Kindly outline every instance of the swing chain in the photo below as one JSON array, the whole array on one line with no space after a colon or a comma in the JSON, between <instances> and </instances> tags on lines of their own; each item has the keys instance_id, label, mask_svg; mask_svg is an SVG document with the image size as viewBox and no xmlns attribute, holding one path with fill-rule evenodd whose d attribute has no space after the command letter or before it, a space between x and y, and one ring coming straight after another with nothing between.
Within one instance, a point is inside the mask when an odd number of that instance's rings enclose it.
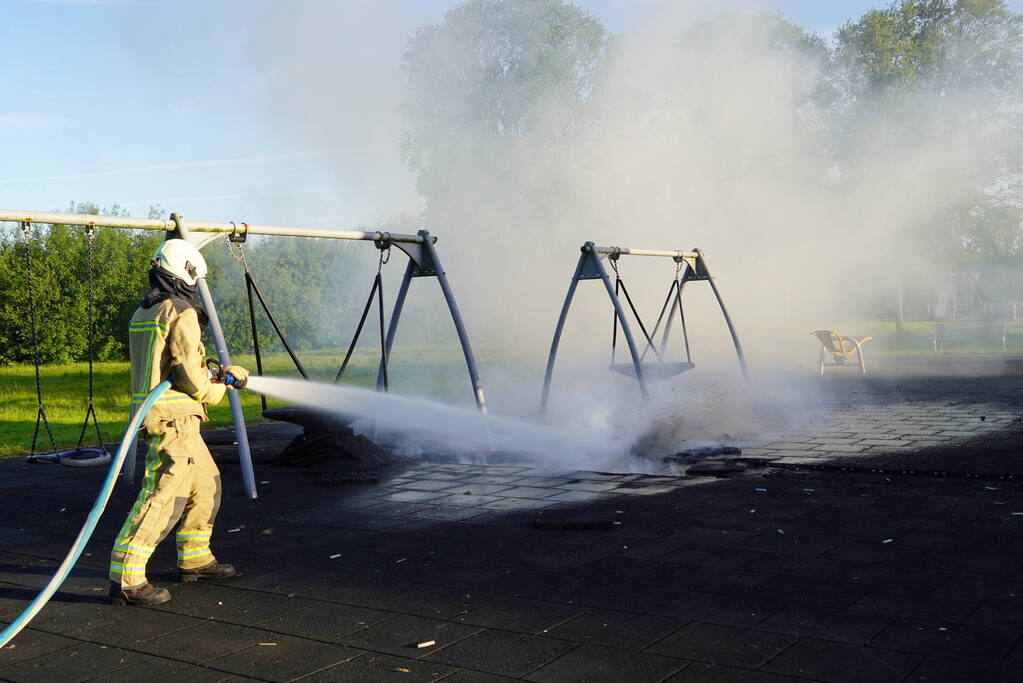
<instances>
[{"instance_id":1,"label":"swing chain","mask_svg":"<svg viewBox=\"0 0 1023 683\"><path fill-rule=\"evenodd\" d=\"M248 272L249 270L242 242L236 239L232 239L232 236L236 233L232 232L231 234L225 235L225 240L227 244L229 252L236 262L240 263L244 271Z\"/></svg>"},{"instance_id":2,"label":"swing chain","mask_svg":"<svg viewBox=\"0 0 1023 683\"><path fill-rule=\"evenodd\" d=\"M105 445L102 438L94 405L94 356L95 334L94 293L95 270L94 247L94 239L96 230L94 225L87 225L85 231L87 246L88 280L87 299L87 320L88 354L89 369L88 374L88 406L76 448L81 449L88 423L91 415L99 446L105 450Z\"/></svg>"},{"instance_id":3,"label":"swing chain","mask_svg":"<svg viewBox=\"0 0 1023 683\"><path fill-rule=\"evenodd\" d=\"M389 232L384 232L379 239L373 241L380 252L378 264L378 273L382 272L382 267L390 261L392 241L391 243L391 236Z\"/></svg>"},{"instance_id":4,"label":"swing chain","mask_svg":"<svg viewBox=\"0 0 1023 683\"><path fill-rule=\"evenodd\" d=\"M612 252L608 254L608 261L612 268L616 276L616 280L621 278L620 277L618 266L618 261L620 257L621 253L621 249L618 247L613 247Z\"/></svg>"},{"instance_id":5,"label":"swing chain","mask_svg":"<svg viewBox=\"0 0 1023 683\"><path fill-rule=\"evenodd\" d=\"M26 221L22 226L22 231L24 242L27 286L28 290L30 315L30 324L33 346L34 371L37 399L37 406L36 423L33 435L30 453L35 454L40 422L44 426L53 450L57 450L56 442L49 424L43 403L41 385L39 350L39 340L37 330L35 301L32 270L31 247L31 237L32 227L30 222Z\"/></svg>"},{"instance_id":6,"label":"swing chain","mask_svg":"<svg viewBox=\"0 0 1023 683\"><path fill-rule=\"evenodd\" d=\"M685 263L684 257L680 255L675 255L673 259L675 263L675 279L678 279L683 267Z\"/></svg>"}]
</instances>

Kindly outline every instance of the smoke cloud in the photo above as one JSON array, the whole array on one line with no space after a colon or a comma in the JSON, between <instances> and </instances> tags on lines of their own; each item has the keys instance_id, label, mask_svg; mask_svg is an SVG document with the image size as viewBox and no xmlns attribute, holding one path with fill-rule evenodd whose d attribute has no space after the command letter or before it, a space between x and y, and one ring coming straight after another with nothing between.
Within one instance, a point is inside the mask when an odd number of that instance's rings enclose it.
<instances>
[{"instance_id":1,"label":"smoke cloud","mask_svg":"<svg viewBox=\"0 0 1023 683\"><path fill-rule=\"evenodd\" d=\"M807 333L891 305L898 281L938 272L955 258L928 250L920 237L968 202L980 178L1009 178L1003 167L1019 104L1012 94L987 95L965 84L906 97L898 108L864 101L839 118L833 79L840 69L826 70L824 52L783 32L763 3L705 1L642 3L620 33L607 41L600 72L569 97L522 95L521 132L457 126L445 132L448 159L426 158L431 174L418 176L421 198L409 192L414 176L398 171L385 192L375 193L381 217L415 215L441 238L438 245L478 352L503 361L483 378L497 407L522 414L535 410L542 365L581 242L656 249L701 249L706 253L756 374L752 390L737 388L738 366L721 316L705 282L687 287L687 319L697 369L660 391L657 413L697 415L731 415L702 421L704 436L786 421L764 401L802 415L813 401L794 389L785 396L786 373L814 363L818 344ZM387 152L368 161L369 169L392 168L404 133L423 133L423 98L455 109L475 94L460 80L413 78L408 49L404 74L396 62L415 26L444 20L415 14L398 2L367 5L311 3L267 10L266 24L297 39L287 57L269 66L267 84L282 134L296 137L302 144L343 148L365 143ZM611 309L599 283L583 282L560 351L555 419L615 430L615 413L636 420L635 386L602 370L610 355ZM645 318L655 318L675 270L671 260L624 256L620 269ZM448 65L481 56L458 41L431 45L433 59ZM336 172L344 182L357 182L347 161ZM445 315L435 296L433 315ZM344 40L328 39L336 27ZM699 397L719 397L700 407Z\"/></svg>"}]
</instances>

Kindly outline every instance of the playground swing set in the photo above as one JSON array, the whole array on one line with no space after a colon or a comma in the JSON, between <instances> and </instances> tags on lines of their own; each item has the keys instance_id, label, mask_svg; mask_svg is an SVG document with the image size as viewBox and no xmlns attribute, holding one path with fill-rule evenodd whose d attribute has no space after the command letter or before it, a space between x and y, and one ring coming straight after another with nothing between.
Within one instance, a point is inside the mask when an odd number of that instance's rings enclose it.
<instances>
[{"instance_id":1,"label":"playground swing set","mask_svg":"<svg viewBox=\"0 0 1023 683\"><path fill-rule=\"evenodd\" d=\"M42 212L0 210L0 221L22 224L34 357L37 415L29 460L35 462L55 462L76 467L109 463L112 457L102 438L93 401L94 351L94 265L93 242L97 226L125 229L162 230L171 238L186 238L201 248L222 236L243 272L257 375L262 375L264 369L256 309L257 302L302 378L309 380L309 375L277 320L246 259L243 245L250 234L372 241L378 250L378 266L357 326L333 382L341 383L375 302L381 349L376 382L377 391L389 390L389 361L403 308L413 279L425 277L437 278L464 355L477 410L486 414L486 403L475 358L458 307L435 246L436 238L424 229L413 235L374 231L355 231L264 225L186 221L180 214L171 214L169 220ZM556 327L547 361L541 401L541 413L548 407L554 366L564 326L579 282L586 280L601 280L612 304L611 371L636 379L643 397L649 397L649 381L670 378L694 368L682 296L689 281L709 283L731 336L743 377L748 376L744 354L733 324L702 251L664 251L600 246L584 243ZM85 226L89 277L87 306L89 377L88 406L76 448L59 453L47 418L42 390L32 274L31 242L32 224ZM669 257L676 266L654 325L649 328L640 315L620 270L621 256ZM249 445L238 393L228 393L245 492L253 499L257 494ZM408 257L406 268L386 326L382 273L394 246ZM231 362L215 305L204 277L197 281L198 294L206 311L219 363L227 367ZM269 409L262 397L264 416L306 424L312 411L299 407ZM668 345L676 313L679 320L682 360L668 360ZM132 446L126 454L122 472L125 481L134 481L135 450ZM42 455L36 453L41 426L48 434L53 453ZM619 330L629 350L631 362L617 363ZM98 447L82 446L90 419L97 435ZM623 299L643 336L644 346L640 351ZM603 259L607 260L615 275L613 286Z\"/></svg>"},{"instance_id":2,"label":"playground swing set","mask_svg":"<svg viewBox=\"0 0 1023 683\"><path fill-rule=\"evenodd\" d=\"M744 378L749 378L746 361L738 336L703 254L698 248L688 252L679 250L669 251L600 246L587 241L582 247L556 327L547 362L541 401L541 413L545 412L548 406L555 362L566 320L579 282L587 280L602 280L612 305L611 371L636 379L644 399L649 397L648 381L652 379L667 379L694 368L682 299L686 284L695 280L709 283L722 313L732 340ZM653 327L649 329L640 316L620 272L619 259L625 255L671 258L676 266L666 297ZM682 361L666 361L670 333L676 311L678 312L684 357ZM622 294L646 342L642 351L638 349L633 331L621 300ZM619 326L629 349L632 362L616 363L616 354ZM602 260L605 256L615 275L614 286ZM653 352L655 360L646 361L648 352ZM659 345L654 341L660 331L661 337Z\"/></svg>"},{"instance_id":3,"label":"playground swing set","mask_svg":"<svg viewBox=\"0 0 1023 683\"><path fill-rule=\"evenodd\" d=\"M372 231L358 231L233 223L185 221L181 214L172 214L169 220L45 212L0 210L0 221L23 225L30 303L34 298L31 274L31 232L33 224L85 226L89 249L89 404L78 445L75 449L59 453L45 411L39 369L38 341L34 305L29 315L33 338L37 409L37 420L30 458L36 462L49 461L78 466L106 464L112 456L103 443L93 403L93 273L92 240L97 226L125 229L162 230L171 238L188 239L201 249L222 234L239 249L234 255L243 266L258 374L262 374L262 361L256 324L255 301L259 303L300 374L308 380L308 375L276 320L244 257L241 246L249 234L372 241L380 252L377 271L360 322L335 379L340 382L360 337L374 299L377 299L381 346L381 355L377 380L377 389L386 391L388 386L387 366L403 309L413 278L435 277L441 288L464 355L476 407L486 414L485 397L471 345L454 296L435 247L436 238L424 229L414 235ZM245 491L251 499L257 497L252 461L240 400L236 391L228 394ZM392 246L396 246L409 258L385 334L382 269L389 259ZM231 363L216 307L205 278L199 278L197 288L202 304L209 318L209 330L213 337L219 363L226 367ZM122 475L125 481L134 481L135 452L133 439L124 457ZM40 426L45 427L55 454L35 455ZM91 416L100 446L96 448L81 446Z\"/></svg>"}]
</instances>

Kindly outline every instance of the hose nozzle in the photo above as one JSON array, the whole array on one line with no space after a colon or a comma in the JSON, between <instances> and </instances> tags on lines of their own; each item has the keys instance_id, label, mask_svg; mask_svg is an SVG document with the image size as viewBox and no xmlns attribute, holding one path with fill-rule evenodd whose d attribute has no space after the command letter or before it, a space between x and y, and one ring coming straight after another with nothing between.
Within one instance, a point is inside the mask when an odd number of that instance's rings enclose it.
<instances>
[{"instance_id":1,"label":"hose nozzle","mask_svg":"<svg viewBox=\"0 0 1023 683\"><path fill-rule=\"evenodd\" d=\"M209 358L206 362L206 368L211 382L222 384L242 390L245 386L246 382L237 378L229 372L227 372L223 366L217 359Z\"/></svg>"}]
</instances>

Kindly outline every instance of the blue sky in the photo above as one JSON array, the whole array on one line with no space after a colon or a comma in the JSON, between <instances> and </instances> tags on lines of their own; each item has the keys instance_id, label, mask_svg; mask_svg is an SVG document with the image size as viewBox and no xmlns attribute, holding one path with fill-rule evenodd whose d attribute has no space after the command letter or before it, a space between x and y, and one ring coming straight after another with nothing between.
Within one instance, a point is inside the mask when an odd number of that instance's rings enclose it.
<instances>
[{"instance_id":1,"label":"blue sky","mask_svg":"<svg viewBox=\"0 0 1023 683\"><path fill-rule=\"evenodd\" d=\"M395 145L401 127L393 104L400 96L400 54L414 27L438 19L455 1L409 0L319 3L314 0L293 3L253 0L211 2L144 0L0 0L0 43L3 47L5 105L0 121L0 208L51 210L66 207L71 200L123 205L133 215L144 215L152 203L196 219L348 226L367 223L419 207L410 175L401 168ZM791 20L824 34L879 3L858 1L764 0L763 6L782 10ZM576 0L614 30L623 30L649 0ZM1023 11L1023 0L1013 0L1014 10Z\"/></svg>"}]
</instances>

